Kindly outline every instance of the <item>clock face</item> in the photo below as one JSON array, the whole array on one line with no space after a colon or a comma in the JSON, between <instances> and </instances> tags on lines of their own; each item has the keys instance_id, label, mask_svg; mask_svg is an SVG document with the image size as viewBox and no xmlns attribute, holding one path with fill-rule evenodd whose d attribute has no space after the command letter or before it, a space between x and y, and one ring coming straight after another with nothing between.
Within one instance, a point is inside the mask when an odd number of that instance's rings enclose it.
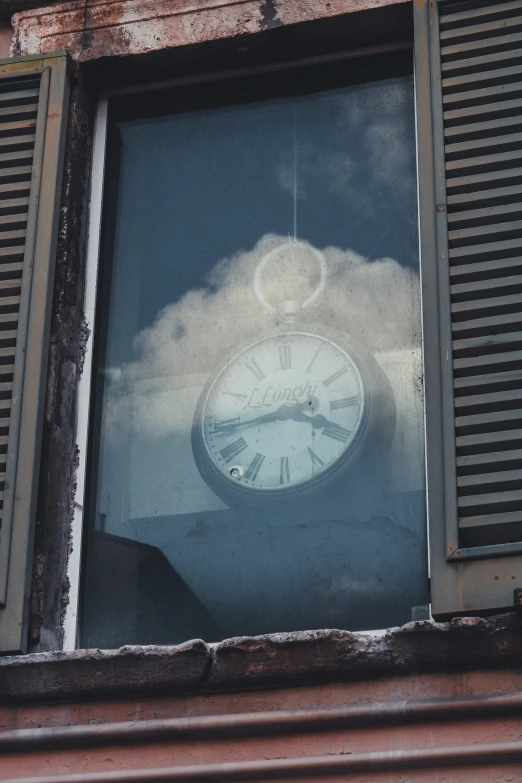
<instances>
[{"instance_id":1,"label":"clock face","mask_svg":"<svg viewBox=\"0 0 522 783\"><path fill-rule=\"evenodd\" d=\"M328 339L307 333L291 333L268 338L248 347L228 363L212 385L205 401L200 425L204 446L211 461L224 479L245 489L261 491L282 492L324 476L349 452L360 434L364 411L364 389L360 372L348 353Z\"/></svg>"}]
</instances>

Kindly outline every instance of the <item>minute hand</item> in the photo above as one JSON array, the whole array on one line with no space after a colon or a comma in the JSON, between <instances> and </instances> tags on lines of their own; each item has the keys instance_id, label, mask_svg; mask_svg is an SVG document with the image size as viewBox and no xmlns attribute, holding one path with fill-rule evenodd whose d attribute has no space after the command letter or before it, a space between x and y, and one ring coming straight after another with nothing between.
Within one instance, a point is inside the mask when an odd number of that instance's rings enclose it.
<instances>
[{"instance_id":1,"label":"minute hand","mask_svg":"<svg viewBox=\"0 0 522 783\"><path fill-rule=\"evenodd\" d=\"M283 404L275 411L267 413L252 419L241 422L228 424L220 427L219 432L235 430L241 427L258 424L289 419L294 419L294 416L310 403L307 401L293 405ZM308 417L304 417L308 420Z\"/></svg>"}]
</instances>

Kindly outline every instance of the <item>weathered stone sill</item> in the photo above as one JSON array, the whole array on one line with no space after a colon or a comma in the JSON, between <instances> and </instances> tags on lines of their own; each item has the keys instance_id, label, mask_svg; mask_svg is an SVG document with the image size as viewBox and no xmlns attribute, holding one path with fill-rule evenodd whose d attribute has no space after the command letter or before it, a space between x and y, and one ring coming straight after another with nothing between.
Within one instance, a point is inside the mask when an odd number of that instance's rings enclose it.
<instances>
[{"instance_id":1,"label":"weathered stone sill","mask_svg":"<svg viewBox=\"0 0 522 783\"><path fill-rule=\"evenodd\" d=\"M495 668L521 665L522 657L522 616L511 614L489 618L457 618L448 623L416 622L390 630L381 637L336 630L328 630L233 638L211 646L200 640L192 640L178 646L129 646L114 650L80 650L73 652L52 652L0 658L0 702L4 704L43 701L66 701L145 694L190 694L253 689L330 681L364 679L408 673Z\"/></svg>"}]
</instances>

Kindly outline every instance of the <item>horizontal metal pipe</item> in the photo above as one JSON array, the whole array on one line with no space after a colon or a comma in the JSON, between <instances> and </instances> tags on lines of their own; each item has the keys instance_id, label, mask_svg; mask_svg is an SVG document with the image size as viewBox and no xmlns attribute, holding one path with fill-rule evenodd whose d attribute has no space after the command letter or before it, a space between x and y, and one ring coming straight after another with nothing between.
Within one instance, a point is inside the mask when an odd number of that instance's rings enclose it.
<instances>
[{"instance_id":1,"label":"horizontal metal pipe","mask_svg":"<svg viewBox=\"0 0 522 783\"><path fill-rule=\"evenodd\" d=\"M309 709L152 720L14 730L0 732L0 753L13 752L25 752L33 750L100 746L183 740L192 737L206 737L266 734L297 733L344 728L351 728L443 720L480 719L522 712L522 692L513 693L427 700L415 700L366 704L324 709Z\"/></svg>"},{"instance_id":2,"label":"horizontal metal pipe","mask_svg":"<svg viewBox=\"0 0 522 783\"><path fill-rule=\"evenodd\" d=\"M487 763L496 764L522 760L522 742L512 742L454 747L445 747L411 750L403 750L348 755L311 757L294 759L282 759L150 769L113 771L4 780L3 783L168 783L172 781L217 781L274 779L299 776L306 777L397 770L432 767L470 766Z\"/></svg>"}]
</instances>

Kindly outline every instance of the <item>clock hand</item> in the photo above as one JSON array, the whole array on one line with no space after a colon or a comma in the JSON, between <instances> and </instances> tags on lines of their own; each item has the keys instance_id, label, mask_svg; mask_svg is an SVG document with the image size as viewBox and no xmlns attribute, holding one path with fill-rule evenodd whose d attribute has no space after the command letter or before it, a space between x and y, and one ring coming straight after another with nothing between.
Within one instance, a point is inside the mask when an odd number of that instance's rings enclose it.
<instances>
[{"instance_id":1,"label":"clock hand","mask_svg":"<svg viewBox=\"0 0 522 783\"><path fill-rule=\"evenodd\" d=\"M314 428L322 428L328 426L337 426L335 423L327 419L324 415L320 414L315 415L311 417L307 416L301 411L295 411L291 417L293 420L301 422L307 422L311 423Z\"/></svg>"},{"instance_id":2,"label":"clock hand","mask_svg":"<svg viewBox=\"0 0 522 783\"><path fill-rule=\"evenodd\" d=\"M286 404L281 405L276 411L270 412L249 420L220 426L218 431L223 432L233 431L238 428L256 424L264 423L294 418L294 414L299 412L309 405L308 399L303 402L292 405ZM305 420L310 420L307 416Z\"/></svg>"}]
</instances>

